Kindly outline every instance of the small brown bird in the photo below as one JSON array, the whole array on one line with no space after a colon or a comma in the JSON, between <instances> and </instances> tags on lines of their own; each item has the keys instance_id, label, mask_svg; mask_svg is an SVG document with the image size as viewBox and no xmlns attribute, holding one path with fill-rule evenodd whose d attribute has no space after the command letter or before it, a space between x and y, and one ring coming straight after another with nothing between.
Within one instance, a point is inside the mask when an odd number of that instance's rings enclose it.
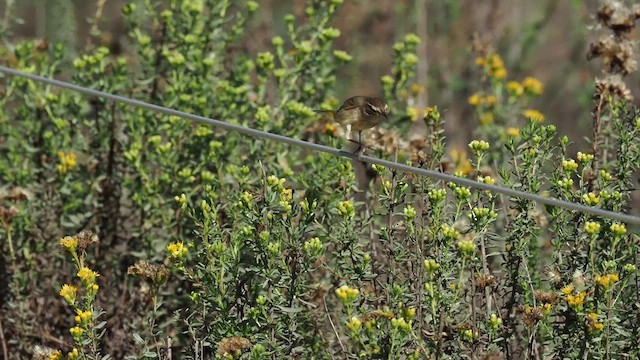
<instances>
[{"instance_id":1,"label":"small brown bird","mask_svg":"<svg viewBox=\"0 0 640 360\"><path fill-rule=\"evenodd\" d=\"M346 127L346 137L349 138L352 130L358 132L358 141L350 140L355 142L359 145L358 149L353 153L361 155L364 151L364 147L361 137L362 131L379 125L382 121L388 118L388 106L384 100L376 97L360 96L355 96L345 100L338 110L334 111L320 111L323 113L329 114L333 120Z\"/></svg>"}]
</instances>

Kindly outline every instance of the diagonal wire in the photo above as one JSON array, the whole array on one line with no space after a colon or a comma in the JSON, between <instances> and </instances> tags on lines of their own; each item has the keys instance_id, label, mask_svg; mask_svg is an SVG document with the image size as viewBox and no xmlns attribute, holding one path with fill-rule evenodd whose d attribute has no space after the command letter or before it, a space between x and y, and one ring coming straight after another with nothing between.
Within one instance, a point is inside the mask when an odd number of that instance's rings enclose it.
<instances>
[{"instance_id":1,"label":"diagonal wire","mask_svg":"<svg viewBox=\"0 0 640 360\"><path fill-rule=\"evenodd\" d=\"M67 89L88 95L99 97L157 112L219 127L227 130L234 131L251 136L280 142L304 148L347 158L354 159L402 171L416 174L477 189L533 201L547 205L555 206L634 224L640 224L640 217L587 206L550 197L544 197L539 195L504 187L482 183L473 180L462 178L439 172L415 167L382 159L366 156L357 156L347 151L284 136L259 130L187 113L173 109L136 100L89 88L70 83L23 72L0 65L0 72Z\"/></svg>"}]
</instances>

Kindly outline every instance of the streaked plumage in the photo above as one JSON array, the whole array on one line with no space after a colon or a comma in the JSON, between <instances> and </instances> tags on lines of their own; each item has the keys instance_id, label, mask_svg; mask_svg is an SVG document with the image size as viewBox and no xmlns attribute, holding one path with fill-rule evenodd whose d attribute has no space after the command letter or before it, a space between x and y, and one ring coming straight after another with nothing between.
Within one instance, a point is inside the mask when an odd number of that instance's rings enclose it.
<instances>
[{"instance_id":1,"label":"streaked plumage","mask_svg":"<svg viewBox=\"0 0 640 360\"><path fill-rule=\"evenodd\" d=\"M388 106L384 100L380 98L364 96L355 96L345 100L341 106L335 111L317 111L330 116L332 120L346 127L346 138L349 138L352 130L358 132L358 141L352 140L360 145L355 153L360 154L364 151L364 147L362 143L361 136L362 131L377 126L388 117Z\"/></svg>"}]
</instances>

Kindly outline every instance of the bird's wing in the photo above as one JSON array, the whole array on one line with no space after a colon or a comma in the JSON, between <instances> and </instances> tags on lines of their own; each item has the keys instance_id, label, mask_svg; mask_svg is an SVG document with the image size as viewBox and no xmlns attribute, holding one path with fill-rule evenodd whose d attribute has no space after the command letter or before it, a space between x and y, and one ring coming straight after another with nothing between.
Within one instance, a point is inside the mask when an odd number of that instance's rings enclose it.
<instances>
[{"instance_id":1,"label":"bird's wing","mask_svg":"<svg viewBox=\"0 0 640 360\"><path fill-rule=\"evenodd\" d=\"M337 111L339 112L345 110L350 110L358 107L361 106L361 101L360 97L356 96L348 99L343 102L343 103Z\"/></svg>"}]
</instances>

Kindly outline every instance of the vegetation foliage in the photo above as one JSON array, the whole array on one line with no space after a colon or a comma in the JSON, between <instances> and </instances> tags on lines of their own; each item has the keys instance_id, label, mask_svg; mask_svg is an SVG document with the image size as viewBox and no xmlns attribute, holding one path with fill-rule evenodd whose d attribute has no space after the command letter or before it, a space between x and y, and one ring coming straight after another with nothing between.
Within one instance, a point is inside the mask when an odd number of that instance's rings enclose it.
<instances>
[{"instance_id":1,"label":"vegetation foliage","mask_svg":"<svg viewBox=\"0 0 640 360\"><path fill-rule=\"evenodd\" d=\"M0 91L0 263L2 294L0 301L0 349L7 358L93 359L114 358L268 359L283 358L492 359L551 358L635 358L639 356L638 234L620 222L464 187L375 166L361 172L354 161L216 129L208 126L56 88L18 77L6 77ZM259 11L259 2L222 0L170 1L132 1L121 10L129 28L131 50L122 56L91 43L69 63L63 45L28 39L2 49L6 66L55 78L64 75L76 84L236 124L337 147L346 146L339 125L321 121L313 109L335 109L338 68L352 60L352 55L333 46L341 32L330 23L343 0L308 0L305 19L284 16L286 34L272 38L272 50L251 54L233 46L244 37L246 22ZM475 138L464 152L446 153L445 111L416 105L424 86L415 82L419 37L408 33L391 48L392 68L379 82L393 113L390 122L365 134L370 153L416 166L619 212L629 212L640 160L640 116L623 81L625 75L636 70L630 38L638 9L613 0L599 8L598 21L611 32L592 45L589 56L603 60L604 76L595 83L592 145L574 156L567 150L573 139L559 133L530 102L545 90L537 78L513 79L498 52L490 47L475 48L475 73L468 81L478 89L467 101L478 120ZM92 36L100 37L98 11Z\"/></svg>"}]
</instances>

